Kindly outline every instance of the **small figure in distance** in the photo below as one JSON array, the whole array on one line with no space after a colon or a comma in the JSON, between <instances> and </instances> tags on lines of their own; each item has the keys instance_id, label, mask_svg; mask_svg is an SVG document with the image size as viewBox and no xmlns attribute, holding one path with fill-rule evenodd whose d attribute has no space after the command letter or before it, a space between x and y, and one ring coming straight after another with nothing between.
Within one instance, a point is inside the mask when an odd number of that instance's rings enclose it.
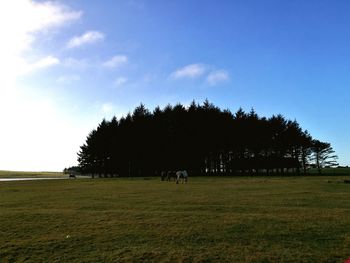
<instances>
[{"instance_id":1,"label":"small figure in distance","mask_svg":"<svg viewBox=\"0 0 350 263\"><path fill-rule=\"evenodd\" d=\"M186 170L181 170L183 171L177 171L176 174L176 184L178 184L181 179L182 184L183 183L187 183L188 179L188 174Z\"/></svg>"},{"instance_id":2,"label":"small figure in distance","mask_svg":"<svg viewBox=\"0 0 350 263\"><path fill-rule=\"evenodd\" d=\"M164 181L167 176L167 173L165 171L161 171L161 181Z\"/></svg>"},{"instance_id":3,"label":"small figure in distance","mask_svg":"<svg viewBox=\"0 0 350 263\"><path fill-rule=\"evenodd\" d=\"M174 178L174 182L176 179L176 172L174 171L168 171L167 174L167 181L171 181L171 178Z\"/></svg>"}]
</instances>

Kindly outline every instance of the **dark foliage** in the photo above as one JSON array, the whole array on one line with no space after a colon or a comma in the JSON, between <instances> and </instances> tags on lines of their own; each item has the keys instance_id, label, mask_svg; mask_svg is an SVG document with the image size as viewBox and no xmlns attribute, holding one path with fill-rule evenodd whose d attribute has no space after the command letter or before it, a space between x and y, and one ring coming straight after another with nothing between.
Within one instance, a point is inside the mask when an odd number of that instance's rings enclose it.
<instances>
[{"instance_id":1,"label":"dark foliage","mask_svg":"<svg viewBox=\"0 0 350 263\"><path fill-rule=\"evenodd\" d=\"M64 168L63 173L66 174L80 174L81 172L81 167L77 166L72 166L68 168Z\"/></svg>"},{"instance_id":2,"label":"dark foliage","mask_svg":"<svg viewBox=\"0 0 350 263\"><path fill-rule=\"evenodd\" d=\"M281 115L275 115L269 118L261 117L253 110L248 113L240 109L234 115L228 110L222 110L205 100L202 106L194 102L187 108L180 104L173 106L169 105L162 109L157 106L152 113L142 104L135 109L133 113L119 119L114 117L111 121L104 120L88 135L85 143L78 154L78 159L81 170L85 173L104 175L137 176L159 175L161 171L187 169L191 175L219 174L256 174L263 173L267 174L276 173L306 173L312 159L316 159L318 166L332 163L325 160L329 157L334 158L333 151L329 143L323 143L313 139L309 133L303 130L296 121L287 120ZM325 146L327 153L321 152Z\"/></svg>"}]
</instances>

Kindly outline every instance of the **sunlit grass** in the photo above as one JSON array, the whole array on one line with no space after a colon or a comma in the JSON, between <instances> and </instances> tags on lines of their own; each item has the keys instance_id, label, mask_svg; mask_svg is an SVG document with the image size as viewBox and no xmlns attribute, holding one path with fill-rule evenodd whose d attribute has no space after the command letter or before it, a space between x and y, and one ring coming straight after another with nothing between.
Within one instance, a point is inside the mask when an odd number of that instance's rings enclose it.
<instances>
[{"instance_id":1,"label":"sunlit grass","mask_svg":"<svg viewBox=\"0 0 350 263\"><path fill-rule=\"evenodd\" d=\"M0 183L0 262L118 262L122 261L148 262L203 262L342 262L350 256L350 184L344 184L345 177L318 177L288 177L190 178L190 182L184 185L165 182L161 182L158 178L112 179L6 182Z\"/></svg>"},{"instance_id":2,"label":"sunlit grass","mask_svg":"<svg viewBox=\"0 0 350 263\"><path fill-rule=\"evenodd\" d=\"M63 177L68 175L65 175L61 172L32 172L24 171L26 172L20 171L12 171L0 170L0 178L22 178L41 177Z\"/></svg>"}]
</instances>

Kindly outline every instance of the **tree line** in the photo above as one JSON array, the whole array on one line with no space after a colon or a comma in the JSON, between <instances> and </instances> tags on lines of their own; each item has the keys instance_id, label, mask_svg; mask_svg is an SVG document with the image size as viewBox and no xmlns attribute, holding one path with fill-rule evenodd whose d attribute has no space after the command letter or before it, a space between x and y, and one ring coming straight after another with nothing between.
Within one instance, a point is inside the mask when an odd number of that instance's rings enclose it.
<instances>
[{"instance_id":1,"label":"tree line","mask_svg":"<svg viewBox=\"0 0 350 263\"><path fill-rule=\"evenodd\" d=\"M109 121L103 119L96 129L92 130L87 137L86 141L80 148L78 155L79 168L83 173L103 176L107 175L132 176L148 176L159 175L161 171L171 171L185 169L192 175L208 175L281 174L287 173L300 174L306 174L309 167L316 167L321 173L321 168L335 166L337 157L329 143L313 139L307 130L303 130L296 120L289 120L280 114L269 117L261 117L253 109L247 113L241 108L234 114L229 109L222 110L207 100L202 104L197 104L194 100L188 108L180 104L168 105L164 108L156 107L152 112L142 104L134 109L134 111L119 119L114 117Z\"/></svg>"}]
</instances>

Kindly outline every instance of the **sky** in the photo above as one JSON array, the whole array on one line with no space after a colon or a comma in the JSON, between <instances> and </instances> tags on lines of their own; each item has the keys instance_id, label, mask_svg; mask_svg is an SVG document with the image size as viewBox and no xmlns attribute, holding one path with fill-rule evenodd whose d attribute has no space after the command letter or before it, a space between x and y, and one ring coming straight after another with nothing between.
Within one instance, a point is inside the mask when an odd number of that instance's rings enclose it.
<instances>
[{"instance_id":1,"label":"sky","mask_svg":"<svg viewBox=\"0 0 350 263\"><path fill-rule=\"evenodd\" d=\"M241 107L248 112L252 107L263 117L281 113L287 118L298 121L314 138L331 143L338 156L340 165L350 165L350 2L346 0L220 0L177 0L173 1L153 0L106 0L96 1L74 0L43 1L25 0L0 1L0 71L0 170L60 171L64 168L77 164L77 153L89 133L103 118L120 117L131 111L142 102L150 109L180 102L186 106L193 100L200 103L206 99L223 109L230 109L233 113Z\"/></svg>"}]
</instances>

